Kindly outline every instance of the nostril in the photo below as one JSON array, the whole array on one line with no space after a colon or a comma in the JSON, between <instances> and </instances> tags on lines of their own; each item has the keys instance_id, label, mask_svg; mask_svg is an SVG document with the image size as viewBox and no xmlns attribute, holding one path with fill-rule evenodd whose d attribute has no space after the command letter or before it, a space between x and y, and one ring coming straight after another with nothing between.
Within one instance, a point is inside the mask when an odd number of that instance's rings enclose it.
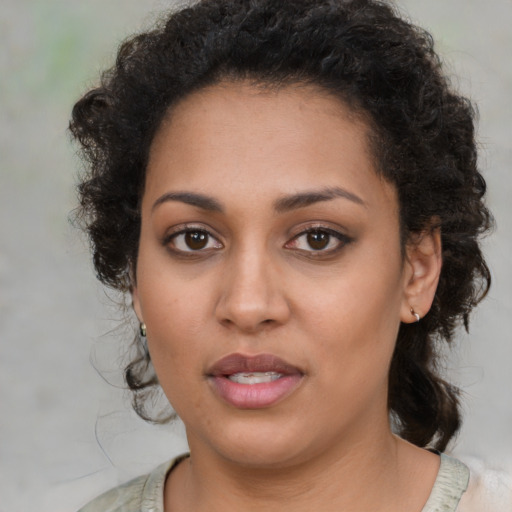
<instances>
[{"instance_id":1,"label":"nostril","mask_svg":"<svg viewBox=\"0 0 512 512\"><path fill-rule=\"evenodd\" d=\"M220 319L220 323L227 328L235 328L247 333L254 333L271 326L278 324L276 320L271 318L267 318L262 320L254 317L236 317L232 318L228 316L227 317Z\"/></svg>"}]
</instances>

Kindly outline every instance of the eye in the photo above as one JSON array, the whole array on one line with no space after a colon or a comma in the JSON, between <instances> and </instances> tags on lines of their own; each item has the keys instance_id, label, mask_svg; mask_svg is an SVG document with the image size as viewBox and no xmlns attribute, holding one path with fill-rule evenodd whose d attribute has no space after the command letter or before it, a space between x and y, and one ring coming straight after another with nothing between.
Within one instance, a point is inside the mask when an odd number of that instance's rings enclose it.
<instances>
[{"instance_id":1,"label":"eye","mask_svg":"<svg viewBox=\"0 0 512 512\"><path fill-rule=\"evenodd\" d=\"M297 249L304 252L317 253L330 253L335 252L340 249L345 245L350 242L349 238L341 233L327 228L313 228L299 234L286 244L285 248Z\"/></svg>"},{"instance_id":2,"label":"eye","mask_svg":"<svg viewBox=\"0 0 512 512\"><path fill-rule=\"evenodd\" d=\"M171 249L177 252L198 252L213 249L219 249L223 247L222 244L207 231L202 229L194 228L188 228L173 234L167 239L166 243L171 246Z\"/></svg>"}]
</instances>

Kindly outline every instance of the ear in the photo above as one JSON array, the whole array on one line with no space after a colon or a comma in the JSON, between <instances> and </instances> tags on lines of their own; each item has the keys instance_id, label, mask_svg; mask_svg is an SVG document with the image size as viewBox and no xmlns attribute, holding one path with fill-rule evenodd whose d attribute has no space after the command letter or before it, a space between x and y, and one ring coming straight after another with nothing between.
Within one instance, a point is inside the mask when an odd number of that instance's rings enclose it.
<instances>
[{"instance_id":1,"label":"ear","mask_svg":"<svg viewBox=\"0 0 512 512\"><path fill-rule=\"evenodd\" d=\"M401 309L401 322L410 323L416 321L414 313L418 314L420 318L424 317L429 311L433 301L439 280L442 264L442 255L441 236L439 228L433 228L413 236L406 247L406 259L404 273L405 280L404 287L404 297Z\"/></svg>"}]
</instances>

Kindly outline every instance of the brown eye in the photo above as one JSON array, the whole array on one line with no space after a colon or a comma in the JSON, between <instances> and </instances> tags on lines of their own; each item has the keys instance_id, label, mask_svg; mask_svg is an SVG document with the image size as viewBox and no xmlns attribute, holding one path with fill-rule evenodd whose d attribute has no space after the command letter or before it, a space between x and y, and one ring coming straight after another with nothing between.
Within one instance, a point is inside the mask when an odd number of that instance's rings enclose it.
<instances>
[{"instance_id":1,"label":"brown eye","mask_svg":"<svg viewBox=\"0 0 512 512\"><path fill-rule=\"evenodd\" d=\"M185 233L184 238L185 243L189 249L194 250L198 250L202 249L206 247L208 243L209 236L206 232L202 231L190 231Z\"/></svg>"},{"instance_id":2,"label":"brown eye","mask_svg":"<svg viewBox=\"0 0 512 512\"><path fill-rule=\"evenodd\" d=\"M286 249L295 249L304 254L309 254L313 257L331 256L335 254L345 246L351 242L351 238L335 230L328 228L315 227L304 231L285 244Z\"/></svg>"},{"instance_id":3,"label":"brown eye","mask_svg":"<svg viewBox=\"0 0 512 512\"><path fill-rule=\"evenodd\" d=\"M326 248L329 244L331 238L330 234L324 231L312 231L307 234L307 242L311 249L316 250L321 250Z\"/></svg>"},{"instance_id":4,"label":"brown eye","mask_svg":"<svg viewBox=\"0 0 512 512\"><path fill-rule=\"evenodd\" d=\"M165 242L172 251L178 253L191 253L195 252L202 253L207 253L212 250L216 249L220 249L224 246L219 241L206 230L190 228L191 229L185 229L170 236Z\"/></svg>"}]
</instances>

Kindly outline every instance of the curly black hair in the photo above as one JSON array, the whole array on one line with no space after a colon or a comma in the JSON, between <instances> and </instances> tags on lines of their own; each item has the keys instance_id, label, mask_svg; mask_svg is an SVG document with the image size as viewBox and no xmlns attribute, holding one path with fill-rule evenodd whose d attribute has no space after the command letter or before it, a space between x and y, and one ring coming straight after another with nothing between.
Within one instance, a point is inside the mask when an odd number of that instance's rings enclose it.
<instances>
[{"instance_id":1,"label":"curly black hair","mask_svg":"<svg viewBox=\"0 0 512 512\"><path fill-rule=\"evenodd\" d=\"M443 267L433 305L421 322L401 325L390 369L388 407L400 436L419 446L433 446L442 451L460 427L459 391L440 377L437 362L441 342L451 342L456 327L461 323L467 328L470 311L485 295L490 285L490 274L479 245L479 237L492 226L492 217L483 202L486 186L478 169L474 127L475 112L470 102L451 88L429 34L408 22L389 1L361 0L202 0L171 14L150 31L132 37L121 45L115 65L103 74L100 85L83 96L74 106L70 128L88 164L80 179L78 215L90 237L97 277L108 286L129 293L137 258L140 229L140 206L149 148L163 117L180 99L204 87L224 81L250 80L254 83L279 87L299 83L314 84L341 99L354 112L364 116L371 128L371 145L378 172L398 189L402 243L406 243L413 234L437 227L441 230ZM126 368L125 377L134 394L134 406L141 416L150 419L146 406L147 392L159 387L146 355L140 353Z\"/></svg>"}]
</instances>

